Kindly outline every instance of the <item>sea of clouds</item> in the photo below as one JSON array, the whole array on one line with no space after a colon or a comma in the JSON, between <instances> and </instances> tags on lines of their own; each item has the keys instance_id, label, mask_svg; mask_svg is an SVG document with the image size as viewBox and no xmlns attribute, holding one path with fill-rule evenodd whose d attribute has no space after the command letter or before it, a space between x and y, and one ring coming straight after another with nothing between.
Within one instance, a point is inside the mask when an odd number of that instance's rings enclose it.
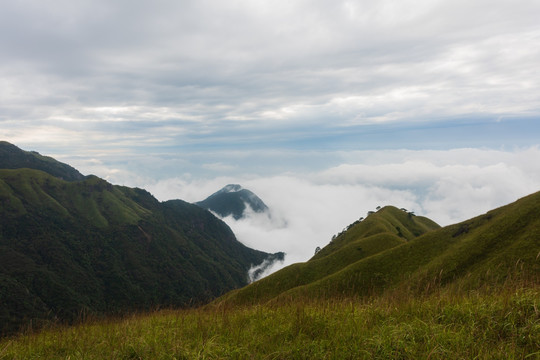
<instances>
[{"instance_id":1,"label":"sea of clouds","mask_svg":"<svg viewBox=\"0 0 540 360\"><path fill-rule=\"evenodd\" d=\"M202 200L228 183L238 183L257 194L270 208L270 214L248 213L244 219L236 220L231 217L223 219L232 229L239 240L248 246L268 252L283 251L287 253L285 261L276 265L270 272L292 263L306 261L313 255L317 246L324 247L333 235L378 206L393 205L430 218L443 226L465 220L516 200L521 197L540 190L540 149L536 147L510 151L482 149L459 149L443 151L421 151L399 150L359 152L349 154L350 162L319 171L307 173L288 173L269 176L255 176L251 175L202 179L178 177L159 180L144 186L160 200L178 198L192 202ZM354 157L365 159L361 162L353 162Z\"/></svg>"}]
</instances>

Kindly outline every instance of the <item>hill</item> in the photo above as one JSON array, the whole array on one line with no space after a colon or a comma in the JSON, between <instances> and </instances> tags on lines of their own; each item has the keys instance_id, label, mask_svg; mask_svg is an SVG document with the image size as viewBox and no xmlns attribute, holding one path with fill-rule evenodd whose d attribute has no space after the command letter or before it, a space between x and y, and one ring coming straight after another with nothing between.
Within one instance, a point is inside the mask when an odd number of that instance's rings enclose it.
<instances>
[{"instance_id":1,"label":"hill","mask_svg":"<svg viewBox=\"0 0 540 360\"><path fill-rule=\"evenodd\" d=\"M237 220L245 216L245 212L249 208L255 212L260 213L268 211L268 207L259 197L249 190L243 188L237 184L230 184L227 185L204 200L194 203L197 205L212 211L222 217L232 216Z\"/></svg>"},{"instance_id":2,"label":"hill","mask_svg":"<svg viewBox=\"0 0 540 360\"><path fill-rule=\"evenodd\" d=\"M2 144L15 157L6 160L2 155L2 163L17 167L16 158L21 158L20 168L0 170L0 304L0 333L7 333L29 323L38 324L42 321L53 320L70 321L85 314L120 313L128 311L166 306L184 306L206 302L230 290L248 284L247 272L252 265L262 263L270 254L251 249L238 242L229 227L206 210L180 200L160 202L145 190L113 185L95 176L88 176L78 180L69 166ZM51 165L45 172L41 160ZM72 174L72 182L64 179L68 173ZM39 169L27 168L36 164Z\"/></svg>"},{"instance_id":3,"label":"hill","mask_svg":"<svg viewBox=\"0 0 540 360\"><path fill-rule=\"evenodd\" d=\"M427 292L444 287L457 287L467 289L474 289L481 286L493 286L515 278L531 278L537 282L540 270L540 192L464 222L434 230L433 223L425 219L417 223L417 216L403 212L399 229L395 222L400 210L390 207L386 207L369 216L363 221L353 226L306 263L292 265L242 289L230 293L218 300L215 304L250 304L281 301L300 298L321 299L370 296L405 288L410 292ZM404 218L415 221L411 224L403 223Z\"/></svg>"},{"instance_id":4,"label":"hill","mask_svg":"<svg viewBox=\"0 0 540 360\"><path fill-rule=\"evenodd\" d=\"M50 157L42 155L34 151L25 151L12 144L4 141L0 141L0 169L8 169L29 168L43 171L55 177L68 181L83 180L84 176L76 169L66 164L60 162Z\"/></svg>"},{"instance_id":5,"label":"hill","mask_svg":"<svg viewBox=\"0 0 540 360\"><path fill-rule=\"evenodd\" d=\"M323 248L311 259L307 262L294 264L264 278L237 292L232 292L221 299L226 302L231 301L235 303L254 303L267 301L288 290L316 282L340 271L350 265L384 251L407 243L418 236L440 227L437 224L425 217L417 216L391 206L388 206L350 225L347 230L335 237L330 244Z\"/></svg>"}]
</instances>

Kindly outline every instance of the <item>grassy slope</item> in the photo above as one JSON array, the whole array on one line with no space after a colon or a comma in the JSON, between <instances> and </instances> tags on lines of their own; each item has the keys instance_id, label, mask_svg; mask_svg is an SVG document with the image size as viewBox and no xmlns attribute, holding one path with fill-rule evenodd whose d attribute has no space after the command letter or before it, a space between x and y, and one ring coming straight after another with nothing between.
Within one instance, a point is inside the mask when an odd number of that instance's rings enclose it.
<instances>
[{"instance_id":1,"label":"grassy slope","mask_svg":"<svg viewBox=\"0 0 540 360\"><path fill-rule=\"evenodd\" d=\"M387 206L351 227L347 231L336 238L306 263L293 264L240 290L231 292L218 301L231 302L239 304L257 303L267 301L288 290L320 280L342 270L347 266L386 250L405 243L410 239L428 231L438 228L439 226L427 218L416 216L412 216L392 206Z\"/></svg>"},{"instance_id":2,"label":"grassy slope","mask_svg":"<svg viewBox=\"0 0 540 360\"><path fill-rule=\"evenodd\" d=\"M350 296L367 295L402 286L415 288L419 291L428 291L430 286L438 284L473 288L487 282L502 282L509 276L532 276L537 278L540 273L540 192L531 195L509 205L499 208L467 221L431 232L407 243L354 263L337 273L313 283L283 293L282 297L306 296L311 298L315 297Z\"/></svg>"},{"instance_id":3,"label":"grassy slope","mask_svg":"<svg viewBox=\"0 0 540 360\"><path fill-rule=\"evenodd\" d=\"M142 207L130 198L132 190L127 188L113 186L105 181L93 176L88 177L85 181L66 182L41 171L29 169L19 169L15 170L0 170L0 197L2 204L1 210L5 216L16 216L28 213L26 207L39 211L48 212L51 217L56 215L62 218L69 217L86 220L89 225L103 228L109 225L109 222L119 224L135 224L149 214L149 210Z\"/></svg>"},{"instance_id":4,"label":"grassy slope","mask_svg":"<svg viewBox=\"0 0 540 360\"><path fill-rule=\"evenodd\" d=\"M417 292L427 291L436 284L472 288L486 282L502 282L509 276L529 276L538 277L540 270L540 191L506 206L491 211L486 214L461 223L428 232L407 242L395 238L396 227L399 226L403 234L412 227L401 217L400 226L393 222L400 211L394 208L384 208L344 233L307 263L293 265L249 286L227 294L216 302L225 305L253 303L263 303L270 300L279 301L301 297L312 299L371 295L402 287L414 288ZM366 251L366 256L361 256L357 249L370 249L367 245L370 241L381 246L372 252ZM433 226L426 220L425 226ZM359 255L355 260L355 251ZM388 212L394 216L388 217Z\"/></svg>"},{"instance_id":5,"label":"grassy slope","mask_svg":"<svg viewBox=\"0 0 540 360\"><path fill-rule=\"evenodd\" d=\"M229 359L491 359L537 359L540 355L540 288L522 289L507 287L490 293L456 294L443 293L424 298L412 298L398 302L385 297L366 304L353 299L337 301L296 302L277 307L265 306L211 310L163 311L147 315L131 316L122 320L95 321L68 328L55 328L35 334L0 341L0 359Z\"/></svg>"}]
</instances>

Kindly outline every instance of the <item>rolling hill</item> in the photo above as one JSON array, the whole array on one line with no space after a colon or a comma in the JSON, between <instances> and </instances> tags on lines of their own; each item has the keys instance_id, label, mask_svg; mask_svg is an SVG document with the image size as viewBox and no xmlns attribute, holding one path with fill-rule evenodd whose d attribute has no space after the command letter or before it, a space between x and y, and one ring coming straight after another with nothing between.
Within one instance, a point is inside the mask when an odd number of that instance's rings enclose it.
<instances>
[{"instance_id":1,"label":"rolling hill","mask_svg":"<svg viewBox=\"0 0 540 360\"><path fill-rule=\"evenodd\" d=\"M253 265L263 262L270 254L251 249L238 242L229 227L206 210L180 200L160 202L145 190L113 185L95 176L79 177L77 171L66 165L32 152L25 152L3 141L0 145L1 164L9 164L9 169L0 169L0 304L0 333L6 333L32 322L53 320L70 321L85 314L105 314L167 306L184 306L206 302L230 290L248 284L247 270ZM16 159L21 160L18 168Z\"/></svg>"},{"instance_id":2,"label":"rolling hill","mask_svg":"<svg viewBox=\"0 0 540 360\"><path fill-rule=\"evenodd\" d=\"M443 287L455 287L470 289L499 284L511 278L518 278L538 280L540 272L540 191L510 204L469 220L439 229L431 220L412 215L392 207L385 207L350 228L335 239L306 263L294 264L242 289L232 291L216 301L215 304L226 305L252 304L283 301L289 299L320 299L368 296L405 288L414 293L428 292Z\"/></svg>"}]
</instances>

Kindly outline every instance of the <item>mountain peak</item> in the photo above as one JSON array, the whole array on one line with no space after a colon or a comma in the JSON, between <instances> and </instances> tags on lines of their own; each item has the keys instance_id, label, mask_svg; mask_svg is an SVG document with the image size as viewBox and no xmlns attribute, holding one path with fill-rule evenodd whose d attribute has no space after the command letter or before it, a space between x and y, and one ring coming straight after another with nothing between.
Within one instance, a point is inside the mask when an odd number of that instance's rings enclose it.
<instances>
[{"instance_id":1,"label":"mountain peak","mask_svg":"<svg viewBox=\"0 0 540 360\"><path fill-rule=\"evenodd\" d=\"M212 211L222 217L226 217L231 215L237 220L244 217L248 207L255 212L262 213L268 210L267 205L255 194L249 190L244 188L240 185L236 184L229 184L202 201L197 202L196 205Z\"/></svg>"},{"instance_id":2,"label":"mountain peak","mask_svg":"<svg viewBox=\"0 0 540 360\"><path fill-rule=\"evenodd\" d=\"M241 185L237 184L228 184L218 191L216 194L223 193L229 193L238 192L242 190L243 188Z\"/></svg>"}]
</instances>

